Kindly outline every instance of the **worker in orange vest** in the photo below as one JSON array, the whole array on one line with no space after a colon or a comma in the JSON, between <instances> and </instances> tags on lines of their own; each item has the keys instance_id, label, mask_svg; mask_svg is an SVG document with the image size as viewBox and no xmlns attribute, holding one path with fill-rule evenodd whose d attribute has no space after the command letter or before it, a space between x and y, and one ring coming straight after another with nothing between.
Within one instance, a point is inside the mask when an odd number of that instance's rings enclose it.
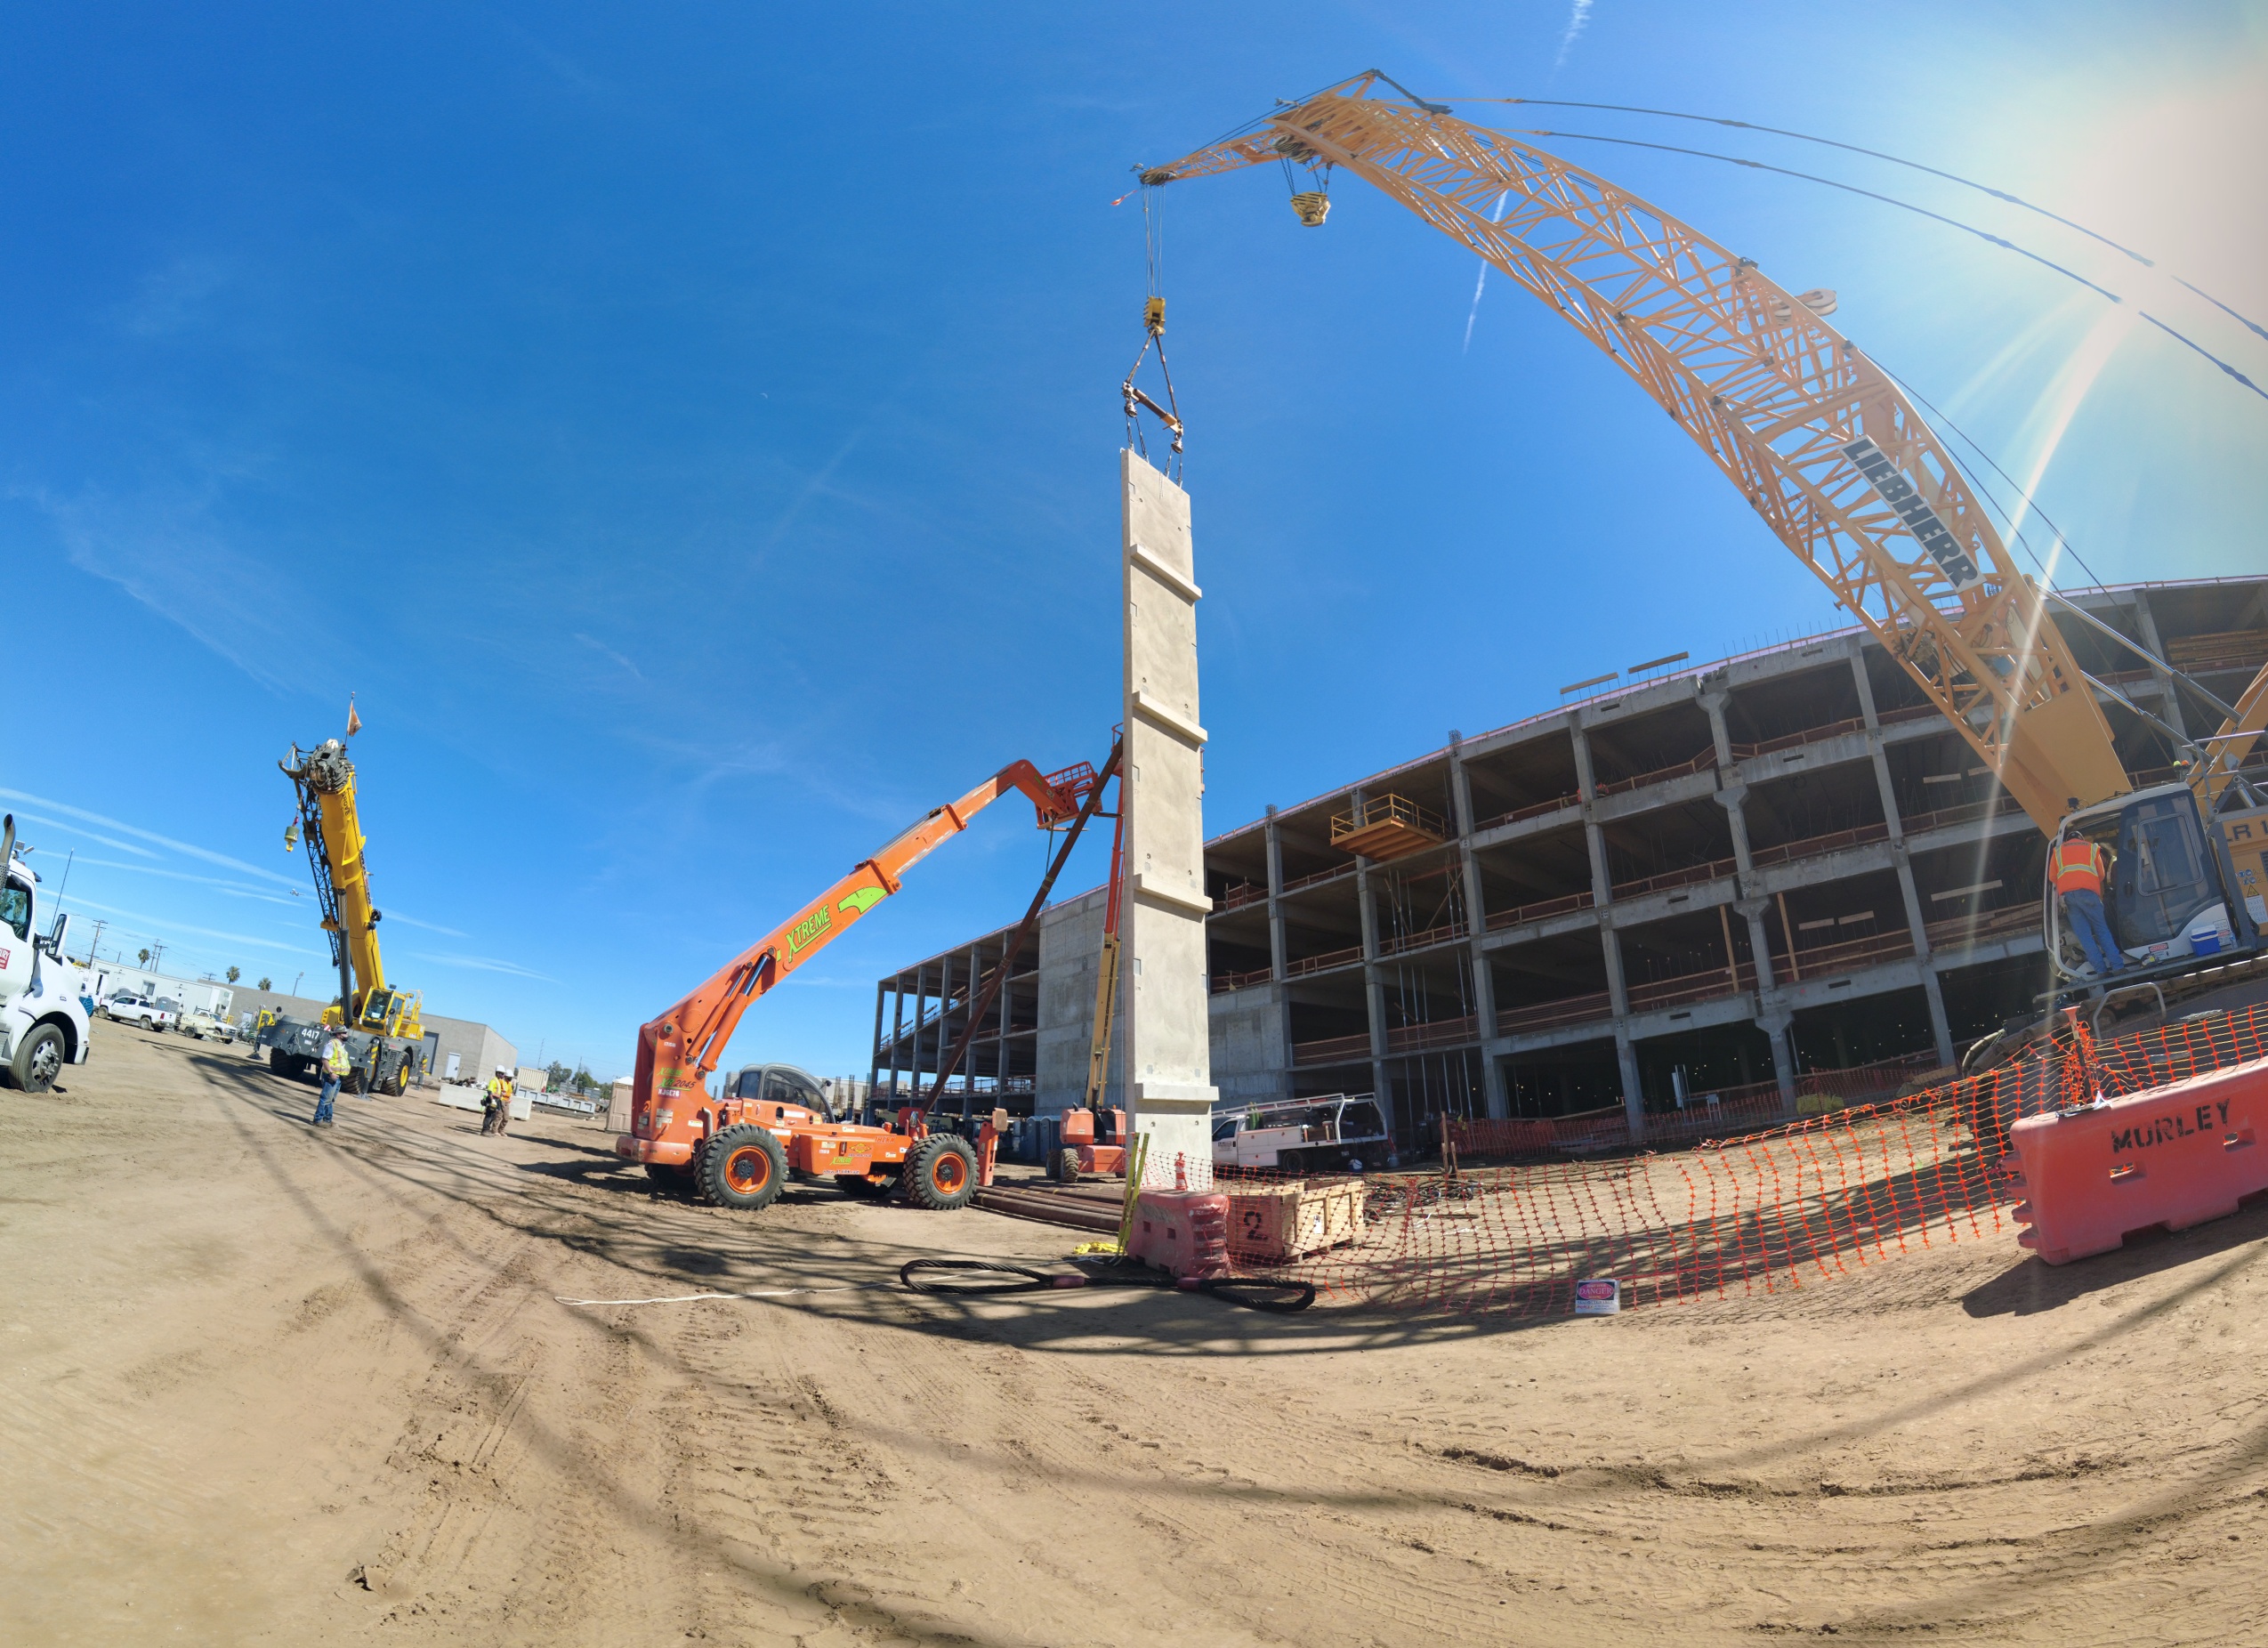
<instances>
[{"instance_id":1,"label":"worker in orange vest","mask_svg":"<svg viewBox=\"0 0 2268 1648\"><path fill-rule=\"evenodd\" d=\"M2111 873L2113 859L2108 848L2076 835L2064 837L2054 847L2053 861L2054 885L2062 902L2070 927L2098 976L2107 976L2121 970L2125 961L2103 904L2103 880Z\"/></svg>"}]
</instances>

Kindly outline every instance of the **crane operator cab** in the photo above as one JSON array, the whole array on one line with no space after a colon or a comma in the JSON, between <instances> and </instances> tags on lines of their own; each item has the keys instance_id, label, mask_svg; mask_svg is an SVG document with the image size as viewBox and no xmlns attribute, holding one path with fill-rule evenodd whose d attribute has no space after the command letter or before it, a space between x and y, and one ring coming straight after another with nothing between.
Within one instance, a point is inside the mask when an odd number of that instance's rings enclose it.
<instances>
[{"instance_id":1,"label":"crane operator cab","mask_svg":"<svg viewBox=\"0 0 2268 1648\"><path fill-rule=\"evenodd\" d=\"M2048 845L2043 915L2057 995L2099 987L2103 976L2089 957L2058 890L2058 866L2085 862L2089 846L2108 854L2108 874L2100 877L2102 905L2119 949L2118 982L2141 984L2158 972L2187 970L2198 957L2255 952L2262 948L2261 929L2244 899L2235 895L2238 880L2220 828L2205 827L2189 786L2173 781L2078 810L2066 817Z\"/></svg>"}]
</instances>

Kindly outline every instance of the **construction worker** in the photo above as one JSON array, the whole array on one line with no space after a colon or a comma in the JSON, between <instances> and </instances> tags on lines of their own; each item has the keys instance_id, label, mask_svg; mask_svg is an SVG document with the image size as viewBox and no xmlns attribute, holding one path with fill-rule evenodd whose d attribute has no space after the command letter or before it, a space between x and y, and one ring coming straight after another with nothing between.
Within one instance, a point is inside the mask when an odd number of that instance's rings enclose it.
<instances>
[{"instance_id":1,"label":"construction worker","mask_svg":"<svg viewBox=\"0 0 2268 1648\"><path fill-rule=\"evenodd\" d=\"M502 1135L505 1133L509 1119L509 1110L513 1095L513 1083L511 1070L506 1067L496 1067L484 1092L482 1133Z\"/></svg>"},{"instance_id":2,"label":"construction worker","mask_svg":"<svg viewBox=\"0 0 2268 1648\"><path fill-rule=\"evenodd\" d=\"M326 1029L319 1065L320 1083L318 1103L311 1126L335 1126L334 1105L343 1080L353 1067L351 1057L343 1038L335 1029Z\"/></svg>"},{"instance_id":3,"label":"construction worker","mask_svg":"<svg viewBox=\"0 0 2268 1648\"><path fill-rule=\"evenodd\" d=\"M2103 904L2103 889L2115 862L2108 847L2073 834L2062 839L2054 848L2052 866L2054 889L2061 898L2070 927L2097 975L2106 977L2123 969L2124 958Z\"/></svg>"}]
</instances>

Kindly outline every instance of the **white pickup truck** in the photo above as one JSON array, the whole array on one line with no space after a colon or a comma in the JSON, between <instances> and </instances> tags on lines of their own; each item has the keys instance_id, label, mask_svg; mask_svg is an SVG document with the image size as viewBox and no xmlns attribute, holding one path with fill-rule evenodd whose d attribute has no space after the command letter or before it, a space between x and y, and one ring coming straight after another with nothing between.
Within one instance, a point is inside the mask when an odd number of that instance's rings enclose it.
<instances>
[{"instance_id":1,"label":"white pickup truck","mask_svg":"<svg viewBox=\"0 0 2268 1648\"><path fill-rule=\"evenodd\" d=\"M0 820L0 1070L15 1087L30 1092L50 1092L67 1064L84 1063L89 1055L87 985L81 970L65 957L69 916L57 915L48 934L37 934L38 877L16 855L14 820L12 814Z\"/></svg>"},{"instance_id":2,"label":"white pickup truck","mask_svg":"<svg viewBox=\"0 0 2268 1648\"><path fill-rule=\"evenodd\" d=\"M1215 1168L1263 1168L1290 1172L1338 1172L1394 1165L1398 1159L1381 1110L1374 1095L1336 1095L1271 1102L1215 1114L1212 1153Z\"/></svg>"},{"instance_id":3,"label":"white pickup truck","mask_svg":"<svg viewBox=\"0 0 2268 1648\"><path fill-rule=\"evenodd\" d=\"M175 1028L178 1015L172 1008L155 999L128 992L120 992L103 1003L103 1012L108 1018L119 1022L135 1023L150 1031L162 1031Z\"/></svg>"},{"instance_id":4,"label":"white pickup truck","mask_svg":"<svg viewBox=\"0 0 2268 1648\"><path fill-rule=\"evenodd\" d=\"M202 1007L191 1006L182 1016L175 1028L182 1033L197 1038L230 1042L235 1039L236 1029L224 1014L216 1014Z\"/></svg>"}]
</instances>

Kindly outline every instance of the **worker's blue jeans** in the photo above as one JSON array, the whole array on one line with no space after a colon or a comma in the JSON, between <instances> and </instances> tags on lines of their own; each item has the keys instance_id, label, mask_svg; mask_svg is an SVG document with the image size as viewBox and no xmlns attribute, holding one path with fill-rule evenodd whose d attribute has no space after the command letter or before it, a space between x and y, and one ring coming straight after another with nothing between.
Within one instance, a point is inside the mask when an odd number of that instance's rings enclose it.
<instances>
[{"instance_id":1,"label":"worker's blue jeans","mask_svg":"<svg viewBox=\"0 0 2268 1648\"><path fill-rule=\"evenodd\" d=\"M334 1122L334 1103L340 1089L340 1082L337 1077L327 1074L322 1080L319 1094L319 1100L313 1120L316 1125Z\"/></svg>"},{"instance_id":2,"label":"worker's blue jeans","mask_svg":"<svg viewBox=\"0 0 2268 1648\"><path fill-rule=\"evenodd\" d=\"M2100 976L2120 971L2124 961L2098 893L2082 889L2063 893L2064 910L2070 927L2091 964Z\"/></svg>"}]
</instances>

